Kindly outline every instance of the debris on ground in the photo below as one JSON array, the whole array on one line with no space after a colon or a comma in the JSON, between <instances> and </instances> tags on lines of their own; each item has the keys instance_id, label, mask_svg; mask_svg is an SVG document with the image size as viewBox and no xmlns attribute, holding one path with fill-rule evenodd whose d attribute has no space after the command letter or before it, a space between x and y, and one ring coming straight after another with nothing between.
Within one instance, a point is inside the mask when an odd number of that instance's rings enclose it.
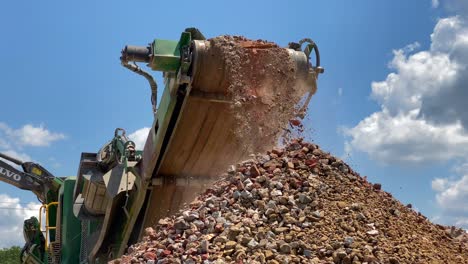
<instances>
[{"instance_id":1,"label":"debris on ground","mask_svg":"<svg viewBox=\"0 0 468 264\"><path fill-rule=\"evenodd\" d=\"M403 205L384 190L380 184L372 184L355 172L341 160L321 150L317 145L299 140L291 141L285 148L274 148L264 154L253 155L251 159L230 167L220 180L179 213L171 217L160 219L157 226L145 229L146 237L139 243L128 248L128 253L111 263L259 263L277 264L282 263L341 263L345 264L400 263L468 263L468 237L465 231L433 224L426 217L412 209L412 205Z\"/></svg>"}]
</instances>

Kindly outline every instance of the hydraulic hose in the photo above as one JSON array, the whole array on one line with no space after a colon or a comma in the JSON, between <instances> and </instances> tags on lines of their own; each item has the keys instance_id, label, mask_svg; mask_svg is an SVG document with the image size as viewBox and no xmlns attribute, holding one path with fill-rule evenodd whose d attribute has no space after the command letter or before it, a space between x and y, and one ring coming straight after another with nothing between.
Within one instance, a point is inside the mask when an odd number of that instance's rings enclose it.
<instances>
[{"instance_id":1,"label":"hydraulic hose","mask_svg":"<svg viewBox=\"0 0 468 264\"><path fill-rule=\"evenodd\" d=\"M147 72L141 69L135 62L131 65L122 55L121 60L121 62L124 67L144 77L149 83L151 90L151 101L153 109L153 113L156 113L157 109L157 84L152 76Z\"/></svg>"},{"instance_id":2,"label":"hydraulic hose","mask_svg":"<svg viewBox=\"0 0 468 264\"><path fill-rule=\"evenodd\" d=\"M24 162L21 161L5 154L1 153L0 154L0 158L2 158L14 163L18 165L22 165Z\"/></svg>"}]
</instances>

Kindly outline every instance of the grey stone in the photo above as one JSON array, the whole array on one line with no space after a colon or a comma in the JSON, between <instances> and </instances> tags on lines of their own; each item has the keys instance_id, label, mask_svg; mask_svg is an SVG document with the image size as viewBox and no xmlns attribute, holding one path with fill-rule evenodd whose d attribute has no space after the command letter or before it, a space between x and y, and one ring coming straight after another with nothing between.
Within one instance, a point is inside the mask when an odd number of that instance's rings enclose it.
<instances>
[{"instance_id":1,"label":"grey stone","mask_svg":"<svg viewBox=\"0 0 468 264\"><path fill-rule=\"evenodd\" d=\"M270 200L269 202L268 200L267 207L267 208L276 209L277 207L276 202L272 200Z\"/></svg>"},{"instance_id":2,"label":"grey stone","mask_svg":"<svg viewBox=\"0 0 468 264\"><path fill-rule=\"evenodd\" d=\"M235 199L239 199L237 198L241 197L241 192L237 191L236 191L234 192L233 193L233 198Z\"/></svg>"},{"instance_id":3,"label":"grey stone","mask_svg":"<svg viewBox=\"0 0 468 264\"><path fill-rule=\"evenodd\" d=\"M202 253L207 253L209 250L209 243L210 245L209 241L205 240L203 240L202 239L201 244Z\"/></svg>"},{"instance_id":4,"label":"grey stone","mask_svg":"<svg viewBox=\"0 0 468 264\"><path fill-rule=\"evenodd\" d=\"M316 218L322 218L323 216L323 215L320 211L316 210L317 211L312 212L312 216Z\"/></svg>"},{"instance_id":5,"label":"grey stone","mask_svg":"<svg viewBox=\"0 0 468 264\"><path fill-rule=\"evenodd\" d=\"M254 239L252 239L247 243L247 247L251 249L253 249L257 247L259 243Z\"/></svg>"},{"instance_id":6,"label":"grey stone","mask_svg":"<svg viewBox=\"0 0 468 264\"><path fill-rule=\"evenodd\" d=\"M256 157L258 158L257 159L259 163L263 165L265 163L271 160L270 156L268 155L260 155Z\"/></svg>"},{"instance_id":7,"label":"grey stone","mask_svg":"<svg viewBox=\"0 0 468 264\"><path fill-rule=\"evenodd\" d=\"M256 182L261 183L263 183L267 181L267 177L263 175L262 175L260 176L259 176L256 178Z\"/></svg>"},{"instance_id":8,"label":"grey stone","mask_svg":"<svg viewBox=\"0 0 468 264\"><path fill-rule=\"evenodd\" d=\"M274 197L281 196L282 194L283 193L279 190L275 189L276 190L272 190L270 193L271 196Z\"/></svg>"},{"instance_id":9,"label":"grey stone","mask_svg":"<svg viewBox=\"0 0 468 264\"><path fill-rule=\"evenodd\" d=\"M229 175L234 176L236 172L236 167L233 165L231 165L229 166L227 171Z\"/></svg>"},{"instance_id":10,"label":"grey stone","mask_svg":"<svg viewBox=\"0 0 468 264\"><path fill-rule=\"evenodd\" d=\"M194 212L186 211L185 210L182 214L185 221L191 222L194 221L194 220L199 218L199 217L198 213Z\"/></svg>"},{"instance_id":11,"label":"grey stone","mask_svg":"<svg viewBox=\"0 0 468 264\"><path fill-rule=\"evenodd\" d=\"M367 220L365 219L367 218L363 215L365 214L360 213L357 215L357 219L363 221Z\"/></svg>"},{"instance_id":12,"label":"grey stone","mask_svg":"<svg viewBox=\"0 0 468 264\"><path fill-rule=\"evenodd\" d=\"M194 223L193 224L199 229L201 229L205 227L205 223L202 222L204 221L196 220L192 222Z\"/></svg>"},{"instance_id":13,"label":"grey stone","mask_svg":"<svg viewBox=\"0 0 468 264\"><path fill-rule=\"evenodd\" d=\"M241 192L241 197L246 200L252 200L253 198L253 196L251 192L246 190L245 190Z\"/></svg>"},{"instance_id":14,"label":"grey stone","mask_svg":"<svg viewBox=\"0 0 468 264\"><path fill-rule=\"evenodd\" d=\"M355 240L351 237L347 237L344 239L344 243L345 247L350 247L354 241Z\"/></svg>"},{"instance_id":15,"label":"grey stone","mask_svg":"<svg viewBox=\"0 0 468 264\"><path fill-rule=\"evenodd\" d=\"M362 207L361 204L357 203L352 203L351 208L352 210L357 211L361 210Z\"/></svg>"},{"instance_id":16,"label":"grey stone","mask_svg":"<svg viewBox=\"0 0 468 264\"><path fill-rule=\"evenodd\" d=\"M288 243L284 243L280 245L280 250L282 253L289 254L291 251L291 247Z\"/></svg>"},{"instance_id":17,"label":"grey stone","mask_svg":"<svg viewBox=\"0 0 468 264\"><path fill-rule=\"evenodd\" d=\"M311 196L310 198L308 195L306 195L301 193L300 195L299 193L298 200L299 202L303 204L307 204L311 202L312 202Z\"/></svg>"},{"instance_id":18,"label":"grey stone","mask_svg":"<svg viewBox=\"0 0 468 264\"><path fill-rule=\"evenodd\" d=\"M184 230L190 228L190 225L183 219L176 219L175 224L174 222L174 227L175 229Z\"/></svg>"}]
</instances>

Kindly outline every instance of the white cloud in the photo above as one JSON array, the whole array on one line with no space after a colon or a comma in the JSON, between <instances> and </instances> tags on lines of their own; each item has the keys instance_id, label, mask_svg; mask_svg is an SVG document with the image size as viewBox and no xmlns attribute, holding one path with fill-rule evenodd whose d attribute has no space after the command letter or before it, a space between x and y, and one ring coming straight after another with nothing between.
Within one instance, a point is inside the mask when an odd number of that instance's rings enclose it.
<instances>
[{"instance_id":1,"label":"white cloud","mask_svg":"<svg viewBox=\"0 0 468 264\"><path fill-rule=\"evenodd\" d=\"M468 162L462 164L460 164L454 167L453 171L459 175L461 175L468 174Z\"/></svg>"},{"instance_id":2,"label":"white cloud","mask_svg":"<svg viewBox=\"0 0 468 264\"><path fill-rule=\"evenodd\" d=\"M437 192L436 199L438 204L443 208L445 212L452 213L456 215L462 213L468 218L468 175L464 175L459 179L451 181L447 179L437 179L433 180L432 185L433 189Z\"/></svg>"},{"instance_id":3,"label":"white cloud","mask_svg":"<svg viewBox=\"0 0 468 264\"><path fill-rule=\"evenodd\" d=\"M421 46L419 42L415 42L410 44L409 44L403 48L403 51L407 53L409 53L414 51L420 48L420 46Z\"/></svg>"},{"instance_id":4,"label":"white cloud","mask_svg":"<svg viewBox=\"0 0 468 264\"><path fill-rule=\"evenodd\" d=\"M23 246L25 242L23 236L23 221L33 216L39 217L38 215L40 204L38 203L29 203L25 205L21 203L19 198L14 198L4 194L0 194L0 237L3 239L0 239L0 248L10 247L14 245Z\"/></svg>"},{"instance_id":5,"label":"white cloud","mask_svg":"<svg viewBox=\"0 0 468 264\"><path fill-rule=\"evenodd\" d=\"M448 184L448 179L446 178L437 178L433 180L431 186L432 184L432 189L437 192L442 192L447 188Z\"/></svg>"},{"instance_id":6,"label":"white cloud","mask_svg":"<svg viewBox=\"0 0 468 264\"><path fill-rule=\"evenodd\" d=\"M378 160L384 163L398 162L405 163L416 163L432 161L446 161L455 158L465 158L468 154L468 135L465 134L462 126L458 123L447 125L435 126L423 119L418 118L418 111L410 111L407 113L402 113L392 116L388 110L384 109L380 112L374 113L360 122L356 127L349 129L344 132L353 139L347 142L346 149L347 153L357 150L368 153L371 158Z\"/></svg>"},{"instance_id":7,"label":"white cloud","mask_svg":"<svg viewBox=\"0 0 468 264\"><path fill-rule=\"evenodd\" d=\"M343 90L340 86L340 88L338 88L338 95L340 98L343 94Z\"/></svg>"},{"instance_id":8,"label":"white cloud","mask_svg":"<svg viewBox=\"0 0 468 264\"><path fill-rule=\"evenodd\" d=\"M444 4L443 6L448 10L463 16L468 16L468 1L464 0L443 0L437 2L443 2Z\"/></svg>"},{"instance_id":9,"label":"white cloud","mask_svg":"<svg viewBox=\"0 0 468 264\"><path fill-rule=\"evenodd\" d=\"M58 133L54 133L47 130L42 126L36 127L28 124L24 126L20 129L16 131L21 143L24 145L37 146L48 146L51 142L63 139L65 138L64 134Z\"/></svg>"},{"instance_id":10,"label":"white cloud","mask_svg":"<svg viewBox=\"0 0 468 264\"><path fill-rule=\"evenodd\" d=\"M385 163L397 161L414 163L432 161L445 161L455 158L463 158L468 156L468 113L465 108L468 97L468 28L459 16L439 20L431 36L432 42L430 49L412 54L408 53L418 48L419 44L412 44L402 49L394 51L394 57L388 66L394 71L387 76L386 80L372 83L372 91L371 96L381 105L381 110L368 116L354 127L344 131L350 138L347 142L347 149L362 151L368 153L370 157Z\"/></svg>"},{"instance_id":11,"label":"white cloud","mask_svg":"<svg viewBox=\"0 0 468 264\"><path fill-rule=\"evenodd\" d=\"M46 129L43 125L37 126L27 124L17 129L12 128L4 123L0 122L0 151L5 154L22 161L34 161L29 155L23 152L23 147L41 147L48 146L54 142L65 138L64 134L52 132ZM0 248L9 247L14 245L23 246L25 242L23 236L23 221L33 216L38 216L40 203L21 203L20 199L11 197L5 194L0 194L0 238ZM20 170L20 166L7 162Z\"/></svg>"},{"instance_id":12,"label":"white cloud","mask_svg":"<svg viewBox=\"0 0 468 264\"><path fill-rule=\"evenodd\" d=\"M45 147L56 141L64 139L65 135L61 133L52 132L46 129L43 125L37 126L27 124L18 129L14 129L7 125L6 123L0 122L0 151L6 154L22 161L34 161L30 156L23 152L23 147ZM20 166L9 163L17 168Z\"/></svg>"},{"instance_id":13,"label":"white cloud","mask_svg":"<svg viewBox=\"0 0 468 264\"><path fill-rule=\"evenodd\" d=\"M436 201L442 212L441 216L437 217L442 221L454 224L454 225L468 229L468 174L467 174L458 179L437 178L432 181L432 188L436 193Z\"/></svg>"},{"instance_id":14,"label":"white cloud","mask_svg":"<svg viewBox=\"0 0 468 264\"><path fill-rule=\"evenodd\" d=\"M463 217L459 217L455 219L455 226L459 226L464 228L465 230L468 229L468 217L462 218Z\"/></svg>"},{"instance_id":15,"label":"white cloud","mask_svg":"<svg viewBox=\"0 0 468 264\"><path fill-rule=\"evenodd\" d=\"M61 133L52 132L46 129L43 125L37 126L27 124L22 127L18 129L14 129L10 127L4 123L0 123L0 137L3 137L2 141L8 141L12 142L7 146L12 146L12 143L16 144L20 146L27 146L40 147L49 146L53 142L60 140L65 139L65 135Z\"/></svg>"},{"instance_id":16,"label":"white cloud","mask_svg":"<svg viewBox=\"0 0 468 264\"><path fill-rule=\"evenodd\" d=\"M150 130L150 128L146 127L144 127L132 133L128 136L131 140L135 142L136 146L136 149L141 150L143 150L145 144Z\"/></svg>"}]
</instances>

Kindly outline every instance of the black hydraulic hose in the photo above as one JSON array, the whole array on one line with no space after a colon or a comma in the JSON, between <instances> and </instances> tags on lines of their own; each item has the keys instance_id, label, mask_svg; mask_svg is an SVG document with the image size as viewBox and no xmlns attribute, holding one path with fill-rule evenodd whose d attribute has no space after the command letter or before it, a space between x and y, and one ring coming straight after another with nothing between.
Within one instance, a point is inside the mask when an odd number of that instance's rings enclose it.
<instances>
[{"instance_id":1,"label":"black hydraulic hose","mask_svg":"<svg viewBox=\"0 0 468 264\"><path fill-rule=\"evenodd\" d=\"M147 72L141 69L136 63L132 64L130 64L127 60L123 59L122 58L121 62L124 67L142 76L149 82L152 94L151 95L151 100L154 114L157 110L157 84L154 79L152 75L151 75Z\"/></svg>"},{"instance_id":2,"label":"black hydraulic hose","mask_svg":"<svg viewBox=\"0 0 468 264\"><path fill-rule=\"evenodd\" d=\"M299 44L299 47L303 45L303 44L307 42L308 43L312 46L312 48L314 51L316 59L316 63L315 67L318 68L320 67L320 53L318 47L314 41L312 39L308 38L303 38L305 39L300 40L298 44Z\"/></svg>"},{"instance_id":3,"label":"black hydraulic hose","mask_svg":"<svg viewBox=\"0 0 468 264\"><path fill-rule=\"evenodd\" d=\"M296 50L301 50L302 45L305 43L309 43L308 47L304 50L305 53L308 57L308 63L309 61L309 56L313 49L313 52L314 50L316 60L315 61L315 66L311 66L313 70L314 70L316 74L314 78L317 79L318 75L319 74L324 72L324 69L319 65L321 64L320 57L320 53L318 47L314 41L312 39L308 38L304 38L297 43L290 43L290 48L292 48ZM302 118L305 116L307 108L312 97L316 90L316 84L315 81L302 107L296 112L296 116Z\"/></svg>"},{"instance_id":4,"label":"black hydraulic hose","mask_svg":"<svg viewBox=\"0 0 468 264\"><path fill-rule=\"evenodd\" d=\"M315 43L311 44L313 45L313 49L315 53L316 57L316 67L320 67L320 53L318 48L316 44Z\"/></svg>"},{"instance_id":5,"label":"black hydraulic hose","mask_svg":"<svg viewBox=\"0 0 468 264\"><path fill-rule=\"evenodd\" d=\"M14 158L5 154L1 153L0 154L0 158L2 158L12 162L18 165L22 165L24 162Z\"/></svg>"}]
</instances>

